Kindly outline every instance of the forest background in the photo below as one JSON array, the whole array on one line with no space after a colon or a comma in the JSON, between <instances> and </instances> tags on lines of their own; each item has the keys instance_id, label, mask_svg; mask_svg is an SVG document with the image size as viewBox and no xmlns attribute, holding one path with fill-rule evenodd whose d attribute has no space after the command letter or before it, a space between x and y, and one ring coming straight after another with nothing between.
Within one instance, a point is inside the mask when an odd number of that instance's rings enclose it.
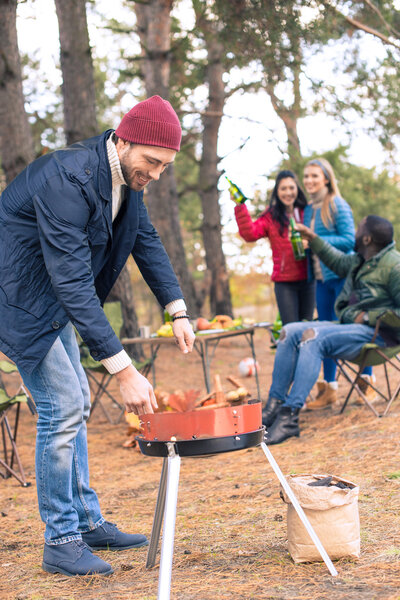
<instances>
[{"instance_id":1,"label":"forest background","mask_svg":"<svg viewBox=\"0 0 400 600\"><path fill-rule=\"evenodd\" d=\"M251 316L259 320L273 320L276 312L270 278L271 252L265 239L249 246L238 238L224 173L234 180L251 199L248 205L254 217L264 209L277 171L289 167L301 177L305 163L313 156L325 156L333 165L343 197L351 204L356 224L365 214L378 214L391 220L400 239L399 98L400 13L398 0L139 0L53 0L0 0L0 191L32 160L44 153L117 126L121 117L138 101L156 93L171 101L183 124L182 148L173 167L145 193L145 202L179 278L191 316L212 316L219 313ZM139 324L156 328L161 320L161 313L132 260L121 275L110 297L123 301L124 335L137 335Z\"/></svg>"}]
</instances>

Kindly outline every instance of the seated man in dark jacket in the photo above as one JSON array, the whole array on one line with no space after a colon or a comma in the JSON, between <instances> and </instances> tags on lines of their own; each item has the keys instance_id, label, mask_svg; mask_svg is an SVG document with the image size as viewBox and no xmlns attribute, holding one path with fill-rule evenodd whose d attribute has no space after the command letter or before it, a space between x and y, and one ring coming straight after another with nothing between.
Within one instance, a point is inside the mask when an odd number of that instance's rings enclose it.
<instances>
[{"instance_id":1,"label":"seated man in dark jacket","mask_svg":"<svg viewBox=\"0 0 400 600\"><path fill-rule=\"evenodd\" d=\"M293 323L284 326L278 343L268 401L263 413L263 423L267 429L266 444L278 444L290 437L299 435L299 412L318 377L322 359L328 357L333 358L352 359L358 355L364 344L371 341L377 319L386 313L394 312L400 318L400 253L395 249L393 239L393 228L390 222L378 216L370 215L362 220L356 232L356 254L347 255L335 249L304 225L297 223L297 228L310 243L310 247L328 267L341 277L346 277L343 288L335 303L335 310L340 323L321 321ZM376 343L381 346L400 343L400 330L386 329L377 336Z\"/></svg>"},{"instance_id":2,"label":"seated man in dark jacket","mask_svg":"<svg viewBox=\"0 0 400 600\"><path fill-rule=\"evenodd\" d=\"M158 179L167 166L173 162L181 140L181 127L177 116L169 102L155 96L138 104L125 115L116 131L108 130L101 135L43 156L33 162L5 189L0 199L0 349L15 362L37 405L38 413L36 452L36 474L40 515L46 525L43 567L46 571L74 575L113 573L110 565L92 553L92 548L117 550L147 545L146 536L122 533L102 516L96 493L90 488L87 454L86 422L90 412L90 394L87 380L83 371L73 326L77 329L95 359L101 362L111 374L115 373L127 411L139 414L153 412L157 405L152 386L135 368L105 316L102 305L131 253L144 278L160 303L173 317L173 330L180 349L185 353L192 350L194 335L189 323L181 290L165 250L149 218L143 202L143 189L150 181Z\"/></svg>"}]
</instances>

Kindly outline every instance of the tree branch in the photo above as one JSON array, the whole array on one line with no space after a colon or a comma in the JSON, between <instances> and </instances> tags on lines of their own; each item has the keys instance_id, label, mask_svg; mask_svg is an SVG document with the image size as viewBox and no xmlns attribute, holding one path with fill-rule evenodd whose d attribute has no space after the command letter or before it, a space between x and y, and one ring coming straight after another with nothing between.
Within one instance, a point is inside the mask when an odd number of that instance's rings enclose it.
<instances>
[{"instance_id":1,"label":"tree branch","mask_svg":"<svg viewBox=\"0 0 400 600\"><path fill-rule=\"evenodd\" d=\"M338 7L333 5L329 2L324 2L325 6L333 10L355 28L361 30L374 36L380 39L385 43L393 46L400 50L400 45L395 42L391 40L386 36L375 29L372 28L351 17L345 15L340 11Z\"/></svg>"},{"instance_id":2,"label":"tree branch","mask_svg":"<svg viewBox=\"0 0 400 600\"><path fill-rule=\"evenodd\" d=\"M393 28L385 19L384 17L376 5L375 6L371 0L359 0L359 2L364 2L370 7L372 11L376 13L383 24L387 29L390 32L396 37L400 37L400 33L394 29Z\"/></svg>"}]
</instances>

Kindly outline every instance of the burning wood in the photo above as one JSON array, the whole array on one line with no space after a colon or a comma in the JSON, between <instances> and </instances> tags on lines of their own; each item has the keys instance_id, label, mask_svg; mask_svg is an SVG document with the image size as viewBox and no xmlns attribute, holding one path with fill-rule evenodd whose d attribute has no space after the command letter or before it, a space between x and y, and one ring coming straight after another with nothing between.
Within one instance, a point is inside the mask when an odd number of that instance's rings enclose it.
<instances>
[{"instance_id":1,"label":"burning wood","mask_svg":"<svg viewBox=\"0 0 400 600\"><path fill-rule=\"evenodd\" d=\"M250 396L250 393L247 388L243 386L241 382L230 375L226 379L235 386L236 390L231 390L225 393L222 388L221 379L219 374L216 374L214 380L214 389L210 392L198 400L195 405L195 410L206 408L217 408L240 404L245 402L246 398Z\"/></svg>"}]
</instances>

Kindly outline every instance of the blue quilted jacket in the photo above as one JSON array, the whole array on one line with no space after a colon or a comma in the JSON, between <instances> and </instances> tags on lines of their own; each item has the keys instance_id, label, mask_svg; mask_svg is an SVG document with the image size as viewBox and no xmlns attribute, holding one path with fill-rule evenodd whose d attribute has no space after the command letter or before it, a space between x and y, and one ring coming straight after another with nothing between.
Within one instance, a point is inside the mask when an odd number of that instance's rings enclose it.
<instances>
[{"instance_id":1,"label":"blue quilted jacket","mask_svg":"<svg viewBox=\"0 0 400 600\"><path fill-rule=\"evenodd\" d=\"M337 210L333 214L333 222L327 229L322 221L320 207L316 211L314 231L321 239L327 242L335 248L347 254L353 253L355 241L355 231L352 211L348 203L337 195L334 200ZM325 281L334 278L338 278L337 274L332 271L320 260L323 279ZM309 227L311 222L313 211L312 205L308 204L304 211L304 224Z\"/></svg>"},{"instance_id":2,"label":"blue quilted jacket","mask_svg":"<svg viewBox=\"0 0 400 600\"><path fill-rule=\"evenodd\" d=\"M116 219L112 223L112 179L106 151L106 141L112 131L108 130L101 135L43 156L33 162L5 189L0 199L0 350L29 373L43 359L63 327L71 320L96 360L112 356L121 350L122 346L105 316L102 305L130 254L132 254L144 278L162 306L183 296L169 259L157 233L150 221L143 200L143 193L125 188L125 200Z\"/></svg>"}]
</instances>

